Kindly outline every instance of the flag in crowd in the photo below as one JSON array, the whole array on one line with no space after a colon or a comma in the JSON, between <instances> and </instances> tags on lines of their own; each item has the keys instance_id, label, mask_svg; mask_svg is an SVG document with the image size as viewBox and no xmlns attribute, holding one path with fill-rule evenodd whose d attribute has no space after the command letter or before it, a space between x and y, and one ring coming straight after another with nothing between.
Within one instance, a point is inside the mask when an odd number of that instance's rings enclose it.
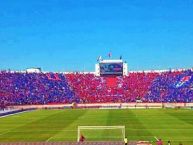
<instances>
[{"instance_id":1,"label":"flag in crowd","mask_svg":"<svg viewBox=\"0 0 193 145\"><path fill-rule=\"evenodd\" d=\"M181 87L187 83L191 80L192 76L185 76L181 78L176 84L176 88L177 88Z\"/></svg>"}]
</instances>

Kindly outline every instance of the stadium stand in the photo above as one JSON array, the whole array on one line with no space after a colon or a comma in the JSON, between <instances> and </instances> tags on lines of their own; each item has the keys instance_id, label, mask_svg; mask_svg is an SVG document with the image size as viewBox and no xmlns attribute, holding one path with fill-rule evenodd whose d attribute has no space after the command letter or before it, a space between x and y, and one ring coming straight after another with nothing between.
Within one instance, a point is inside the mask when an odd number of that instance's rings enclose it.
<instances>
[{"instance_id":1,"label":"stadium stand","mask_svg":"<svg viewBox=\"0 0 193 145\"><path fill-rule=\"evenodd\" d=\"M158 102L156 103L165 102L193 102L193 70L181 70L179 71L155 72L135 72L131 73L127 76L110 76L104 77L96 76L93 74L72 73L68 74L56 73L24 73L14 72L0 71L0 108L5 108L5 106L10 105L52 104L69 103L103 103L126 102L135 102L139 100L142 102Z\"/></svg>"},{"instance_id":2,"label":"stadium stand","mask_svg":"<svg viewBox=\"0 0 193 145\"><path fill-rule=\"evenodd\" d=\"M145 96L145 100L147 100L149 102L186 102L184 103L192 102L193 100L193 71L191 70L185 70L187 71L183 71L169 72L161 73L152 83L147 95Z\"/></svg>"}]
</instances>

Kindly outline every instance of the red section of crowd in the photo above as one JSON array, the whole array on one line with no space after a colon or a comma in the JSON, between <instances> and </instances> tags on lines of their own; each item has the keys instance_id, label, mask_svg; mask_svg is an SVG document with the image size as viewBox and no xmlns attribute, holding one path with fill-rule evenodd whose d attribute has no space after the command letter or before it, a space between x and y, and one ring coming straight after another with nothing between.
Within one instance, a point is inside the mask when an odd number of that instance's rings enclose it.
<instances>
[{"instance_id":1,"label":"red section of crowd","mask_svg":"<svg viewBox=\"0 0 193 145\"><path fill-rule=\"evenodd\" d=\"M143 101L143 98L148 91L153 81L159 74L157 73L130 73L129 76L125 76L123 77L121 76L97 77L92 74L67 74L66 77L70 86L71 86L72 90L74 90L76 96L79 96L80 100L81 103L85 103L108 102L135 102L137 98L138 99L142 99Z\"/></svg>"}]
</instances>

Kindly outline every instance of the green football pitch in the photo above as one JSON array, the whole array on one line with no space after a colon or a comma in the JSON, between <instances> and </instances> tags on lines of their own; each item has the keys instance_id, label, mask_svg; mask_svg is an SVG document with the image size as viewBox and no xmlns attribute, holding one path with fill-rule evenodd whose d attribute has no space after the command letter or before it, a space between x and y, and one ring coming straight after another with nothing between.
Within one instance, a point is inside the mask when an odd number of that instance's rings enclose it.
<instances>
[{"instance_id":1,"label":"green football pitch","mask_svg":"<svg viewBox=\"0 0 193 145\"><path fill-rule=\"evenodd\" d=\"M0 142L8 142L43 141L47 141L51 142L58 141L77 141L77 126L117 126L121 125L125 126L126 137L130 140L135 141L143 140L148 141L155 141L155 137L160 138L166 143L169 139L172 143L172 145L178 145L180 141L185 145L193 145L193 110L177 109L136 109L114 110L110 110L90 109L74 110L69 109L65 110L35 110L35 111L18 114L2 118L0 118ZM101 138L110 134L115 134L112 132L108 132L104 130L100 132L90 130L89 132L84 132L85 137L88 138L89 134L98 135L98 139L97 137L96 140L101 140Z\"/></svg>"}]
</instances>

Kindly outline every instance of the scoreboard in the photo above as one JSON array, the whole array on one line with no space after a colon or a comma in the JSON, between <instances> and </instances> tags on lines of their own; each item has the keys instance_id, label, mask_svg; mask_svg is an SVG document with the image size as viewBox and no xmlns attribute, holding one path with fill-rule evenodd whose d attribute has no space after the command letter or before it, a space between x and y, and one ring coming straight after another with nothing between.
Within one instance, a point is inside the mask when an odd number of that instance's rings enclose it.
<instances>
[{"instance_id":1,"label":"scoreboard","mask_svg":"<svg viewBox=\"0 0 193 145\"><path fill-rule=\"evenodd\" d=\"M123 63L99 63L100 74L101 76L110 75L123 75Z\"/></svg>"},{"instance_id":2,"label":"scoreboard","mask_svg":"<svg viewBox=\"0 0 193 145\"><path fill-rule=\"evenodd\" d=\"M108 75L127 76L128 74L128 67L126 61L124 63L122 59L107 59L105 60L99 60L97 64L95 64L95 75L98 76L110 76Z\"/></svg>"}]
</instances>

